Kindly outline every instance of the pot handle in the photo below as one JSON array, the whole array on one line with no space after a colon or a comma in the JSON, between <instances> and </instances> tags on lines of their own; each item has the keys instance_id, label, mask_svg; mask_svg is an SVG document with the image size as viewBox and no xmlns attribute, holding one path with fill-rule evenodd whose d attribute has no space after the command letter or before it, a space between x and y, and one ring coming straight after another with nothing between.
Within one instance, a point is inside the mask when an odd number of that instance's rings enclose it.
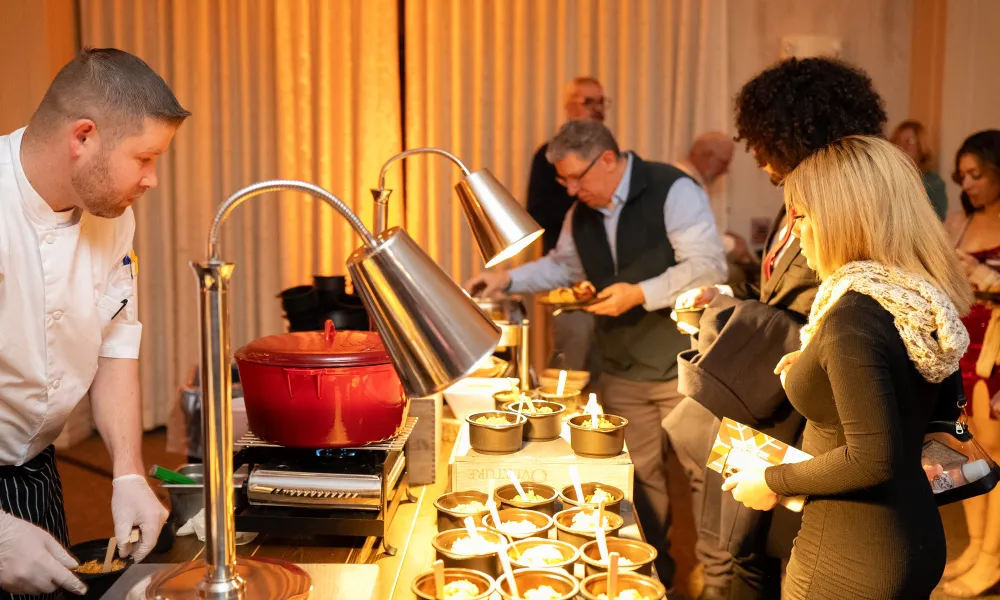
<instances>
[{"instance_id":1,"label":"pot handle","mask_svg":"<svg viewBox=\"0 0 1000 600\"><path fill-rule=\"evenodd\" d=\"M282 370L287 384L289 397L292 396L292 376L313 377L315 382L317 399L321 397L321 384L322 378L319 376L323 374L327 371L322 368L313 369L301 368L283 368Z\"/></svg>"}]
</instances>

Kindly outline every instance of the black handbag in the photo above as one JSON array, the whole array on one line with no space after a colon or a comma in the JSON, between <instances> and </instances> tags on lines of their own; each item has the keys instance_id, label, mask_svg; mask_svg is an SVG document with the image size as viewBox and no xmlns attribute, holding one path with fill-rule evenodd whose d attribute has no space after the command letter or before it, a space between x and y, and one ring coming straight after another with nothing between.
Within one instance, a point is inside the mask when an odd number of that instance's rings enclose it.
<instances>
[{"instance_id":1,"label":"black handbag","mask_svg":"<svg viewBox=\"0 0 1000 600\"><path fill-rule=\"evenodd\" d=\"M924 440L921 461L938 505L942 506L988 493L994 489L1000 480L1000 468L973 437L968 427L968 416L965 409L967 401L959 382L958 398L959 416L956 421L930 421Z\"/></svg>"}]
</instances>

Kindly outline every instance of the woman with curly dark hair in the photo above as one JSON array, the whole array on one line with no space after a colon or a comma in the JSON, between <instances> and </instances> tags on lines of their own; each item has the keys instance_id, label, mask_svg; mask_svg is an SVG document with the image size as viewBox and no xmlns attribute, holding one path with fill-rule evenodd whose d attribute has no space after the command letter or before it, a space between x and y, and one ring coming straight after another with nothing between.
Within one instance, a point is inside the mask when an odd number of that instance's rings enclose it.
<instances>
[{"instance_id":1,"label":"woman with curly dark hair","mask_svg":"<svg viewBox=\"0 0 1000 600\"><path fill-rule=\"evenodd\" d=\"M823 58L797 59L793 58L763 72L745 85L737 95L735 121L739 140L745 141L747 150L753 153L759 165L771 175L772 183L777 185L805 158L832 141L851 135L882 135L886 117L883 101L874 89L871 79L862 71L844 62Z\"/></svg>"}]
</instances>

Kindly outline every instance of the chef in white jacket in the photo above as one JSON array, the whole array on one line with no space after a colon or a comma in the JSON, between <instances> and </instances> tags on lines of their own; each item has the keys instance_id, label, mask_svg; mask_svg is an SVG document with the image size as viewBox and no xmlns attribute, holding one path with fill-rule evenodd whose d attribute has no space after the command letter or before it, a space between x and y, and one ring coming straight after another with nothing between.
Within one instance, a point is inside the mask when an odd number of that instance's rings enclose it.
<instances>
[{"instance_id":1,"label":"chef in white jacket","mask_svg":"<svg viewBox=\"0 0 1000 600\"><path fill-rule=\"evenodd\" d=\"M189 113L183 109L163 79L138 57L115 49L85 49L58 73L26 128L0 137L0 599L53 597L60 587L81 594L86 588L70 571L77 563L64 548L69 544L61 488L52 445L73 408L89 391L95 424L111 454L113 465L112 517L120 551L139 561L150 552L168 515L143 476L138 358L141 332L137 308L138 261L132 249L135 220L130 206L157 183L156 163ZM132 546L127 540L133 527L140 529L140 541Z\"/></svg>"}]
</instances>

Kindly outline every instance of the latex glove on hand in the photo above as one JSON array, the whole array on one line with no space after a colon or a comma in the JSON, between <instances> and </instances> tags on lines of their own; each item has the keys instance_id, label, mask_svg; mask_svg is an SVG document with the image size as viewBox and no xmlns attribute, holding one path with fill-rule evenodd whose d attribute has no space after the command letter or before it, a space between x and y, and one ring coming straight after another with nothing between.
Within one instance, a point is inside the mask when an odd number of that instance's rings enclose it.
<instances>
[{"instance_id":1,"label":"latex glove on hand","mask_svg":"<svg viewBox=\"0 0 1000 600\"><path fill-rule=\"evenodd\" d=\"M70 571L80 565L56 539L44 530L28 522L0 511L0 589L13 594L39 594L52 593L61 587L78 595L86 594L87 587Z\"/></svg>"},{"instance_id":2,"label":"latex glove on hand","mask_svg":"<svg viewBox=\"0 0 1000 600\"><path fill-rule=\"evenodd\" d=\"M118 541L119 556L123 557L131 555L134 561L138 563L146 557L154 548L161 530L168 517L168 511L158 500L143 476L136 474L128 474L113 479L112 513L115 535ZM140 527L140 541L134 548L129 539L133 527Z\"/></svg>"}]
</instances>

